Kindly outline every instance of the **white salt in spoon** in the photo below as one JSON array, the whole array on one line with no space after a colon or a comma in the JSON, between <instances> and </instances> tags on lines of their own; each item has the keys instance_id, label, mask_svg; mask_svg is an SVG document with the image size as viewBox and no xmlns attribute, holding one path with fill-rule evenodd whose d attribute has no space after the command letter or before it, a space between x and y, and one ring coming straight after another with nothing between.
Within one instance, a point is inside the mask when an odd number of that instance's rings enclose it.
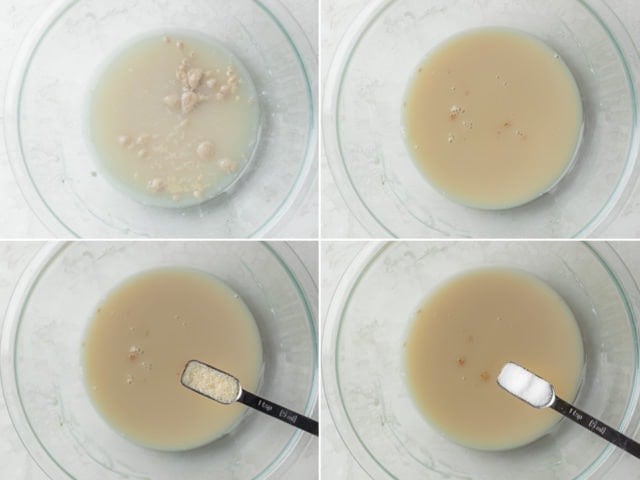
<instances>
[{"instance_id":1,"label":"white salt in spoon","mask_svg":"<svg viewBox=\"0 0 640 480\"><path fill-rule=\"evenodd\" d=\"M181 377L182 385L193 391L218 402L227 405L238 401L246 405L314 435L318 436L318 422L312 419L287 409L279 405L258 396L243 389L237 378L208 364L195 360L191 360L186 364Z\"/></svg>"},{"instance_id":2,"label":"white salt in spoon","mask_svg":"<svg viewBox=\"0 0 640 480\"><path fill-rule=\"evenodd\" d=\"M578 409L569 403L556 396L553 386L547 381L521 366L508 361L503 367L497 378L497 384L508 392L536 408L545 408L549 407L613 444L640 459L640 444L622 434L618 431L596 419L583 411Z\"/></svg>"}]
</instances>

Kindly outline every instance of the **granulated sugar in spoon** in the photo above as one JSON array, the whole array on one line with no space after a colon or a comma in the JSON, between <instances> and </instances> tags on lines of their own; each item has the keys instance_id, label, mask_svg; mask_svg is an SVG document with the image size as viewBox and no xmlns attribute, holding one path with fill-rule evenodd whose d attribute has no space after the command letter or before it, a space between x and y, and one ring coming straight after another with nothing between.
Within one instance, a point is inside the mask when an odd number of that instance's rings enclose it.
<instances>
[{"instance_id":1,"label":"granulated sugar in spoon","mask_svg":"<svg viewBox=\"0 0 640 480\"><path fill-rule=\"evenodd\" d=\"M636 457L640 458L640 444L622 434L618 431L573 406L569 403L556 396L553 386L547 381L521 366L508 361L503 367L497 378L497 384L508 392L536 408L545 408L550 407L578 424Z\"/></svg>"},{"instance_id":2,"label":"granulated sugar in spoon","mask_svg":"<svg viewBox=\"0 0 640 480\"><path fill-rule=\"evenodd\" d=\"M237 378L208 364L195 360L191 360L186 364L181 377L182 385L193 391L222 404L231 404L237 401L314 435L318 436L318 422L312 419L287 409L279 405L258 396L243 389Z\"/></svg>"}]
</instances>

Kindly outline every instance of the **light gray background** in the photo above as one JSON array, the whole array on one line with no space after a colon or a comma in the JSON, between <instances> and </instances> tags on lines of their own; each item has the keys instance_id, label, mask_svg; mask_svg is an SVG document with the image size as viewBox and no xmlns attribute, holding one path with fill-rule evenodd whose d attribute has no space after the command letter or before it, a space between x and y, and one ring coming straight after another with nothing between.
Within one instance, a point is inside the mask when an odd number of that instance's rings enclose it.
<instances>
[{"instance_id":1,"label":"light gray background","mask_svg":"<svg viewBox=\"0 0 640 480\"><path fill-rule=\"evenodd\" d=\"M321 230L323 238L370 238L370 235L351 212L342 198L332 177L326 157L321 153ZM338 45L343 36L358 14L370 0L321 0L321 47L322 51L321 66L321 95L323 92L326 76ZM606 238L640 238L640 184L637 184L633 193L633 198L626 206L616 221L609 226ZM614 10L623 22L636 45L640 46L640 3L636 0L604 0Z\"/></svg>"},{"instance_id":2,"label":"light gray background","mask_svg":"<svg viewBox=\"0 0 640 480\"><path fill-rule=\"evenodd\" d=\"M342 441L334 425L323 393L321 397L321 466L322 478L334 480L365 480L370 478L351 456ZM321 323L325 321L329 305L337 289L338 284L347 267L367 242L359 241L323 241L321 247L321 306L320 313ZM640 269L640 242L636 241L612 242L612 246L617 250L625 264L633 268ZM638 479L638 460L627 454L605 478L613 480L630 479ZM640 279L640 270L635 270L634 275L637 284Z\"/></svg>"},{"instance_id":3,"label":"light gray background","mask_svg":"<svg viewBox=\"0 0 640 480\"><path fill-rule=\"evenodd\" d=\"M0 238L52 238L51 234L40 222L28 205L15 181L8 162L4 140L4 130L0 128L0 208ZM9 72L18 47L31 26L45 9L51 4L51 0L0 0L0 121L4 121L4 109L6 85ZM292 218L277 231L278 238L316 238L318 234L318 185L316 172L313 188L308 191L293 208ZM280 0L290 11L305 32L316 54L318 50L318 0ZM317 165L312 169L317 170Z\"/></svg>"}]
</instances>

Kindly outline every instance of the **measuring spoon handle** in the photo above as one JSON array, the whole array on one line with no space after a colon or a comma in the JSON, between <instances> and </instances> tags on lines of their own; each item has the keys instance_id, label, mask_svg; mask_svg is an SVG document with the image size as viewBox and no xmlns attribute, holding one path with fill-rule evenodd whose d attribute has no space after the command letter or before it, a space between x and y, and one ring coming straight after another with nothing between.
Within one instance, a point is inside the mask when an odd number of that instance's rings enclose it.
<instances>
[{"instance_id":1,"label":"measuring spoon handle","mask_svg":"<svg viewBox=\"0 0 640 480\"><path fill-rule=\"evenodd\" d=\"M303 430L318 437L318 422L310 418L285 408L275 403L265 399L243 389L241 395L238 401L261 412L269 415L284 422Z\"/></svg>"},{"instance_id":2,"label":"measuring spoon handle","mask_svg":"<svg viewBox=\"0 0 640 480\"><path fill-rule=\"evenodd\" d=\"M638 458L640 458L640 444L611 427L598 420L567 402L556 396L554 402L550 407L563 415L615 445Z\"/></svg>"}]
</instances>

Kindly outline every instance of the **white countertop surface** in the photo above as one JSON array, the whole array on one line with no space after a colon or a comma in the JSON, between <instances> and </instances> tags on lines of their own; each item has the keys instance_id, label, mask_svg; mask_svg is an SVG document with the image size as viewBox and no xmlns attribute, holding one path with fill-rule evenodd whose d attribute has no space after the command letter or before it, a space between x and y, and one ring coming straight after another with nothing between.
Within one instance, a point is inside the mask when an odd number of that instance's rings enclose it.
<instances>
[{"instance_id":1,"label":"white countertop surface","mask_svg":"<svg viewBox=\"0 0 640 480\"><path fill-rule=\"evenodd\" d=\"M321 466L322 478L334 480L366 480L371 478L358 464L348 451L333 423L324 395L321 395ZM339 282L347 267L367 242L359 241L323 241L321 247L321 295L320 322L325 321L329 305L337 289ZM627 454L606 477L612 480L625 479L638 479L637 459ZM627 266L640 266L640 241L632 242L611 242ZM637 284L640 280L640 270L633 272Z\"/></svg>"},{"instance_id":2,"label":"white countertop surface","mask_svg":"<svg viewBox=\"0 0 640 480\"><path fill-rule=\"evenodd\" d=\"M50 478L43 473L25 449L14 429L5 406L4 397L0 394L0 480L45 480ZM40 241L28 242L15 242L1 241L0 246L0 311L2 315L0 319L0 330L4 321L4 313L15 285L22 272L31 259L44 243ZM301 453L297 461L282 479L296 480L303 479L313 480L318 478L318 439L313 439ZM318 279L318 242L291 242L290 244L306 266L313 278ZM318 407L317 405L312 417L318 419Z\"/></svg>"},{"instance_id":3,"label":"white countertop surface","mask_svg":"<svg viewBox=\"0 0 640 480\"><path fill-rule=\"evenodd\" d=\"M44 227L28 205L14 179L7 157L4 141L4 131L0 127L0 203L3 207L0 211L0 238L51 238L52 234ZM6 83L16 51L25 35L45 8L51 4L51 0L0 0L0 120L4 121L4 110ZM314 177L313 187L304 195L293 209L294 213L291 219L274 234L279 238L318 238L318 179L317 172ZM281 0L296 19L306 34L317 55L318 49L318 10L317 1Z\"/></svg>"},{"instance_id":4,"label":"white countertop surface","mask_svg":"<svg viewBox=\"0 0 640 480\"><path fill-rule=\"evenodd\" d=\"M321 211L321 233L323 238L370 238L371 236L349 209L342 197L333 179L325 154L321 152L321 190L322 194ZM320 65L321 85L321 97L324 93L324 86L328 71L338 46L343 36L361 10L368 4L370 0L321 0L321 44L322 56ZM615 221L610 225L606 234L606 238L640 238L640 185L636 185L632 198ZM635 0L607 0L605 1L624 23L636 46L640 46L640 4Z\"/></svg>"}]
</instances>

